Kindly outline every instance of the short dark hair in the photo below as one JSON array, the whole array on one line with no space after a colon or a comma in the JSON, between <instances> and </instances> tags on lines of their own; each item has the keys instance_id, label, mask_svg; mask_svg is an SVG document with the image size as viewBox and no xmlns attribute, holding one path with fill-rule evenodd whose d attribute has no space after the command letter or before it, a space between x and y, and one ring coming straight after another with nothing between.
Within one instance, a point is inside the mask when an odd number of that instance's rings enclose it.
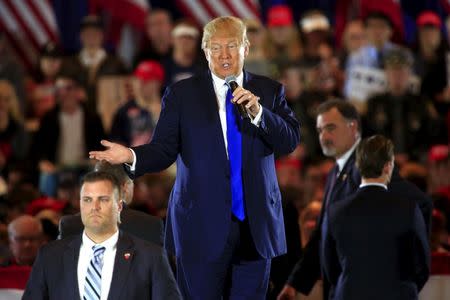
<instances>
[{"instance_id":1,"label":"short dark hair","mask_svg":"<svg viewBox=\"0 0 450 300\"><path fill-rule=\"evenodd\" d=\"M73 82L76 86L82 86L83 84L83 80L78 73L75 72L75 70L63 69L57 73L56 76L56 80L61 80L61 79L65 80L69 80Z\"/></svg>"},{"instance_id":2,"label":"short dark hair","mask_svg":"<svg viewBox=\"0 0 450 300\"><path fill-rule=\"evenodd\" d=\"M89 28L93 28L101 30L103 30L103 24L102 20L99 16L95 15L88 15L84 17L83 17L80 24L80 31L82 31L85 29Z\"/></svg>"},{"instance_id":3,"label":"short dark hair","mask_svg":"<svg viewBox=\"0 0 450 300\"><path fill-rule=\"evenodd\" d=\"M117 178L112 174L108 172L104 171L92 171L86 174L85 174L81 181L81 186L82 186L86 183L91 183L101 181L109 181L112 185L114 190L116 188L118 193L117 196L119 202L121 199L121 186Z\"/></svg>"},{"instance_id":4,"label":"short dark hair","mask_svg":"<svg viewBox=\"0 0 450 300\"><path fill-rule=\"evenodd\" d=\"M317 116L324 113L336 108L338 111L346 120L351 121L356 121L356 122L358 126L358 130L361 134L362 129L361 126L361 119L359 114L355 107L350 103L346 101L342 100L334 99L335 100L330 100L323 103L319 105L316 112Z\"/></svg>"},{"instance_id":5,"label":"short dark hair","mask_svg":"<svg viewBox=\"0 0 450 300\"><path fill-rule=\"evenodd\" d=\"M372 19L382 20L387 23L390 27L390 28L394 28L394 25L390 17L385 13L381 11L377 10L373 11L368 12L364 19L364 23L366 27L367 25L369 20Z\"/></svg>"},{"instance_id":6,"label":"short dark hair","mask_svg":"<svg viewBox=\"0 0 450 300\"><path fill-rule=\"evenodd\" d=\"M124 184L131 180L127 173L126 173L123 165L121 164L114 165L108 162L104 161L100 161L95 164L94 171L99 172L106 172L112 174L117 180L120 185Z\"/></svg>"},{"instance_id":7,"label":"short dark hair","mask_svg":"<svg viewBox=\"0 0 450 300\"><path fill-rule=\"evenodd\" d=\"M356 165L360 173L362 178L377 178L381 176L383 171L384 165L392 160L394 156L394 148L393 144L391 140L381 135L375 135L361 141L356 150Z\"/></svg>"}]
</instances>

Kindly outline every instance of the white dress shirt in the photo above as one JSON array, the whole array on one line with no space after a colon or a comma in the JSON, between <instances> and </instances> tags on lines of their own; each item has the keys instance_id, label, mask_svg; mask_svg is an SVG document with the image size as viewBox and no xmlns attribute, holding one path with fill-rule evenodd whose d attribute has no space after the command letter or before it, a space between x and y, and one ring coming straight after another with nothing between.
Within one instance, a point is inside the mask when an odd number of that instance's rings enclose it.
<instances>
[{"instance_id":1,"label":"white dress shirt","mask_svg":"<svg viewBox=\"0 0 450 300\"><path fill-rule=\"evenodd\" d=\"M218 77L212 73L213 84L218 103L219 111L219 115L226 151L228 157L227 138L227 133L226 110L226 95L229 87L226 85L225 80ZM253 118L250 115L251 123L258 127L259 127L261 119L263 108L259 103L260 107L258 114ZM136 161L136 155L134 151L130 147L133 157L133 162L130 167L130 171L135 171ZM244 74L242 71L236 79L236 83L240 86L244 85L243 84Z\"/></svg>"},{"instance_id":2,"label":"white dress shirt","mask_svg":"<svg viewBox=\"0 0 450 300\"><path fill-rule=\"evenodd\" d=\"M117 244L119 235L119 231L116 231L111 237L100 244L105 247L105 250L103 258L103 263L101 283L101 300L107 300L109 292L113 274L115 257L117 248ZM81 300L83 299L85 280L89 264L93 256L93 252L92 247L97 244L89 238L83 230L82 243L80 249L79 255L77 272L78 276L78 285L80 297Z\"/></svg>"},{"instance_id":3,"label":"white dress shirt","mask_svg":"<svg viewBox=\"0 0 450 300\"><path fill-rule=\"evenodd\" d=\"M338 165L339 171L338 176L343 169L346 163L360 142L361 140L359 137L357 140L350 149L339 158L335 161Z\"/></svg>"},{"instance_id":4,"label":"white dress shirt","mask_svg":"<svg viewBox=\"0 0 450 300\"><path fill-rule=\"evenodd\" d=\"M377 183L373 182L374 183L361 183L359 187L360 188L362 188L368 186L377 186L382 187L386 190L388 189L386 185L381 183Z\"/></svg>"},{"instance_id":5,"label":"white dress shirt","mask_svg":"<svg viewBox=\"0 0 450 300\"><path fill-rule=\"evenodd\" d=\"M84 160L85 154L84 118L85 118L83 110L79 108L74 113L70 114L60 112L59 116L60 128L59 141L57 151L57 163L64 166L77 166Z\"/></svg>"}]
</instances>

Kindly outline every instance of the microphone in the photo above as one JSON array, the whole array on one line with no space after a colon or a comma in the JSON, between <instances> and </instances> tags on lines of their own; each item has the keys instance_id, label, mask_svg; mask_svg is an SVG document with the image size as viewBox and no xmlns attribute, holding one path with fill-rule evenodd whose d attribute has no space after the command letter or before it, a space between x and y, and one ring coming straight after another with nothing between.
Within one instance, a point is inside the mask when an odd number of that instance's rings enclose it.
<instances>
[{"instance_id":1,"label":"microphone","mask_svg":"<svg viewBox=\"0 0 450 300\"><path fill-rule=\"evenodd\" d=\"M227 76L225 79L226 84L230 87L232 94L239 86L236 81L238 79L233 75L229 75L231 76ZM244 101L246 102L239 104L235 103L233 104L237 105L238 111L240 115L243 119L250 119L250 118L245 107L245 104L249 101Z\"/></svg>"}]
</instances>

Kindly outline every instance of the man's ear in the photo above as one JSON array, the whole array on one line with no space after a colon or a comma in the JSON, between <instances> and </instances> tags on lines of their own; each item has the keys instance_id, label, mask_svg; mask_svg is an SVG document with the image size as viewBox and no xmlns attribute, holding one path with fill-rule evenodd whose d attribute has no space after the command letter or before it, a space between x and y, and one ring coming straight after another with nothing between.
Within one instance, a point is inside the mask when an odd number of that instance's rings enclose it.
<instances>
[{"instance_id":1,"label":"man's ear","mask_svg":"<svg viewBox=\"0 0 450 300\"><path fill-rule=\"evenodd\" d=\"M118 210L120 213L123 209L123 205L124 201L123 200L119 200L118 205Z\"/></svg>"},{"instance_id":2,"label":"man's ear","mask_svg":"<svg viewBox=\"0 0 450 300\"><path fill-rule=\"evenodd\" d=\"M210 60L209 54L207 50L208 49L203 49L203 51L205 55L206 60L209 62Z\"/></svg>"},{"instance_id":3,"label":"man's ear","mask_svg":"<svg viewBox=\"0 0 450 300\"><path fill-rule=\"evenodd\" d=\"M384 175L389 174L390 174L391 171L392 170L390 169L394 167L394 163L391 159L391 161L386 162L383 167L383 173Z\"/></svg>"},{"instance_id":4,"label":"man's ear","mask_svg":"<svg viewBox=\"0 0 450 300\"><path fill-rule=\"evenodd\" d=\"M248 56L249 52L249 45L245 45L247 46L244 46L244 58L246 58Z\"/></svg>"}]
</instances>

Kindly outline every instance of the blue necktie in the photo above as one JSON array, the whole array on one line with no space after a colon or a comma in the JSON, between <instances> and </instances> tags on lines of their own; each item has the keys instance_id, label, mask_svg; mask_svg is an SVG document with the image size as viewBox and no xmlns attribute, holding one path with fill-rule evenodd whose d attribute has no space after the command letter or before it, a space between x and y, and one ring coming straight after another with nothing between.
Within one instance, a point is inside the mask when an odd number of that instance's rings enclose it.
<instances>
[{"instance_id":1,"label":"blue necktie","mask_svg":"<svg viewBox=\"0 0 450 300\"><path fill-rule=\"evenodd\" d=\"M232 195L232 212L235 217L241 221L245 219L243 190L242 177L242 144L241 133L239 130L238 122L241 122L235 108L231 101L233 97L230 89L228 89L226 96L226 112L227 132L228 154L230 165L231 191Z\"/></svg>"},{"instance_id":2,"label":"blue necktie","mask_svg":"<svg viewBox=\"0 0 450 300\"><path fill-rule=\"evenodd\" d=\"M96 245L92 247L93 251L93 256L88 267L85 282L83 300L93 300L93 299L97 300L101 298L101 278L103 263L103 258L105 247L100 245Z\"/></svg>"}]
</instances>

